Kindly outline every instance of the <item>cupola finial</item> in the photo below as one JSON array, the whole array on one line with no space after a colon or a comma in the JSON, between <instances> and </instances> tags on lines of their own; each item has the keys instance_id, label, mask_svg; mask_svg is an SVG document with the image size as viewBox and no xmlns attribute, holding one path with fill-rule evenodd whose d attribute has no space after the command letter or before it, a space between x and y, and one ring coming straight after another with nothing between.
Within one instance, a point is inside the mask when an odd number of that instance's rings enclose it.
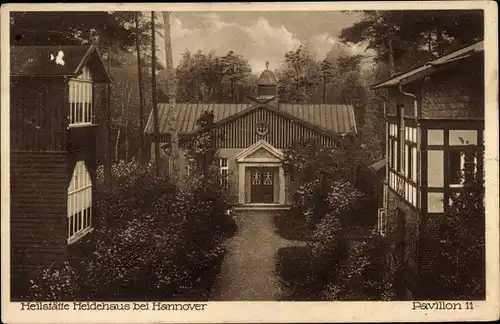
<instances>
[{"instance_id":1,"label":"cupola finial","mask_svg":"<svg viewBox=\"0 0 500 324\"><path fill-rule=\"evenodd\" d=\"M268 70L269 65L269 61L266 61L265 65L266 63L266 70Z\"/></svg>"}]
</instances>

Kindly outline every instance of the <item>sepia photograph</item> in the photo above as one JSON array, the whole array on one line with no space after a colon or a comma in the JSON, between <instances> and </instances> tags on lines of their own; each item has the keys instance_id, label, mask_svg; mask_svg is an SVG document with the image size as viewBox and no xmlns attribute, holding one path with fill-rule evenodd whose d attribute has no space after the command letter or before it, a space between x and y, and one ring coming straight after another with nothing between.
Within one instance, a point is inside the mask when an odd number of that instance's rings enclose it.
<instances>
[{"instance_id":1,"label":"sepia photograph","mask_svg":"<svg viewBox=\"0 0 500 324\"><path fill-rule=\"evenodd\" d=\"M487 301L487 288L498 298L498 272L487 286L487 230L485 201L495 200L494 226L498 226L498 197L485 198L486 140L488 149L498 144L498 103L485 98L488 89L498 89L498 69L494 73L496 84L487 84L485 57L497 58L497 49L485 45L485 9L395 9L337 10L333 2L327 10L259 10L257 5L251 10L196 10L155 10L153 5L136 6L130 10L101 8L30 11L2 7L2 28L2 76L2 118L2 166L8 158L8 169L2 168L2 225L7 217L8 242L2 233L2 272L8 271L6 303L20 303L17 310L206 311L216 302L329 302L407 302L407 312L423 310L473 311L475 303ZM485 125L487 110L494 110L493 128ZM498 168L498 148L489 155L493 168ZM498 184L498 169L487 176ZM498 244L498 228L492 228L494 237Z\"/></svg>"}]
</instances>

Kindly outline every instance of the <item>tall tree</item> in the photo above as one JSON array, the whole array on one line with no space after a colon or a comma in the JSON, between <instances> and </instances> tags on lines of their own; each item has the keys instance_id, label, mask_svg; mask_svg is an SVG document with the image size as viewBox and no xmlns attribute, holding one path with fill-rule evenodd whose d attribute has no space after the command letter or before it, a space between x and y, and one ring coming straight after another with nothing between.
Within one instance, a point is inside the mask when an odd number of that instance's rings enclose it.
<instances>
[{"instance_id":1,"label":"tall tree","mask_svg":"<svg viewBox=\"0 0 500 324\"><path fill-rule=\"evenodd\" d=\"M143 165L145 156L144 155L144 147L145 143L144 134L144 112L143 91L142 80L141 57L140 35L139 24L139 13L135 13L134 17L135 27L135 40L137 60L138 87L139 89L139 100L140 114L139 118L140 130L140 154L139 161L141 165Z\"/></svg>"},{"instance_id":2,"label":"tall tree","mask_svg":"<svg viewBox=\"0 0 500 324\"><path fill-rule=\"evenodd\" d=\"M278 92L281 98L286 101L296 103L303 103L308 102L316 87L316 84L314 76L317 75L317 67L308 50L306 47L300 46L297 50L289 52L285 54L285 62L279 73L278 80L279 78Z\"/></svg>"},{"instance_id":3,"label":"tall tree","mask_svg":"<svg viewBox=\"0 0 500 324\"><path fill-rule=\"evenodd\" d=\"M159 131L158 110L156 96L156 67L155 69L156 61L156 46L155 37L156 39L155 30L155 12L151 10L151 24L152 44L151 48L152 64L151 73L152 95L153 116L154 132L155 154L155 167L156 175L159 176L160 172L160 166L159 137Z\"/></svg>"},{"instance_id":4,"label":"tall tree","mask_svg":"<svg viewBox=\"0 0 500 324\"><path fill-rule=\"evenodd\" d=\"M248 78L251 72L251 69L248 63L244 60L242 56L235 54L231 49L226 55L221 58L221 61L223 69L224 77L230 85L228 102L235 102L235 96L236 86L241 86L245 79Z\"/></svg>"},{"instance_id":5,"label":"tall tree","mask_svg":"<svg viewBox=\"0 0 500 324\"><path fill-rule=\"evenodd\" d=\"M171 135L170 144L171 149L170 150L171 168L168 173L175 178L178 174L179 168L178 132L177 125L178 112L176 108L176 81L173 67L172 50L170 26L170 12L163 12L164 35L166 66L165 72L167 84L168 101L169 111L171 112L171 116L169 116L169 131Z\"/></svg>"},{"instance_id":6,"label":"tall tree","mask_svg":"<svg viewBox=\"0 0 500 324\"><path fill-rule=\"evenodd\" d=\"M325 59L321 62L320 71L320 76L322 83L323 87L322 92L323 90L322 97L322 103L325 104L326 102L326 88L327 84L334 80L333 77L333 67L331 62L326 59Z\"/></svg>"},{"instance_id":7,"label":"tall tree","mask_svg":"<svg viewBox=\"0 0 500 324\"><path fill-rule=\"evenodd\" d=\"M363 11L361 20L342 30L340 37L342 41L356 43L364 42L371 48L377 50L377 60L382 61L388 65L391 74L425 62L434 57L443 55L459 46L465 45L483 38L483 13L479 10L461 10L433 11L429 10L401 11L396 10L392 11Z\"/></svg>"},{"instance_id":8,"label":"tall tree","mask_svg":"<svg viewBox=\"0 0 500 324\"><path fill-rule=\"evenodd\" d=\"M115 45L119 44L123 48L127 48L133 44L133 40L131 36L131 32L124 23L123 17L123 13L108 12L104 11L100 12L91 12L87 11L77 12L73 11L67 12L29 12L11 12L11 45L77 45L95 42L100 38L104 38Z\"/></svg>"},{"instance_id":9,"label":"tall tree","mask_svg":"<svg viewBox=\"0 0 500 324\"><path fill-rule=\"evenodd\" d=\"M251 69L247 61L243 56L231 51L227 55L220 57L211 52L207 53L200 51L193 53L186 51L182 53L181 60L176 70L177 92L177 101L184 102L203 102L207 103L220 102L239 102L243 101L246 95L251 95L254 90L256 82L255 78L251 74Z\"/></svg>"}]
</instances>

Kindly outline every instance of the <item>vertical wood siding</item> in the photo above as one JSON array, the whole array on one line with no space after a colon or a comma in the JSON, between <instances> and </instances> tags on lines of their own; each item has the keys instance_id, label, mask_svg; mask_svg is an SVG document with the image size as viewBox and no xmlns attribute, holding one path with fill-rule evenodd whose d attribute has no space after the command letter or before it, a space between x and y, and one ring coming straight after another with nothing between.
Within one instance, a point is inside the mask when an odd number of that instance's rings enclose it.
<instances>
[{"instance_id":1,"label":"vertical wood siding","mask_svg":"<svg viewBox=\"0 0 500 324\"><path fill-rule=\"evenodd\" d=\"M67 109L69 104L67 94L66 81L62 78L11 78L11 108L10 112L11 124L11 146L13 150L36 151L60 151L65 150L66 143Z\"/></svg>"},{"instance_id":2,"label":"vertical wood siding","mask_svg":"<svg viewBox=\"0 0 500 324\"><path fill-rule=\"evenodd\" d=\"M54 262L61 261L66 258L66 212L68 180L66 171L68 156L64 153L22 152L11 152L11 219L10 223L11 239L11 268L13 288L13 299L27 282L27 276L39 271L39 266L47 266Z\"/></svg>"},{"instance_id":3,"label":"vertical wood siding","mask_svg":"<svg viewBox=\"0 0 500 324\"><path fill-rule=\"evenodd\" d=\"M280 116L266 109L260 109L251 113L219 126L216 131L218 140L217 145L218 148L245 148L250 146L260 140L265 140L275 147L284 149L303 139L317 138L321 145L328 147L338 147L339 145L336 141L329 137L321 134L290 119ZM268 133L264 135L260 135L256 132L258 123L265 123L268 128ZM185 147L190 144L187 142L181 143L181 147Z\"/></svg>"}]
</instances>

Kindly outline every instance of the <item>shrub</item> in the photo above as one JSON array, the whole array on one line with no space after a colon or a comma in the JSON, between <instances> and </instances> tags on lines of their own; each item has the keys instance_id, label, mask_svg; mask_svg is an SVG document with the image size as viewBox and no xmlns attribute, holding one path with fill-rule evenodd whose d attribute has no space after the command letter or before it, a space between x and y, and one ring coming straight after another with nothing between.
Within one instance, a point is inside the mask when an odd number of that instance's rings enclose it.
<instances>
[{"instance_id":1,"label":"shrub","mask_svg":"<svg viewBox=\"0 0 500 324\"><path fill-rule=\"evenodd\" d=\"M390 265L387 261L388 244L381 238L376 236L371 238L361 239L352 238L345 237L347 248L345 253L346 257L336 264L335 270L335 274L322 293L324 300L390 300L394 299L392 280Z\"/></svg>"},{"instance_id":2,"label":"shrub","mask_svg":"<svg viewBox=\"0 0 500 324\"><path fill-rule=\"evenodd\" d=\"M154 202L161 196L166 194L171 196L176 192L176 188L164 173L157 177L151 165L148 165L143 168L134 160L127 163L120 161L112 167L112 172L114 179L114 183L112 187L102 185L102 167L98 172L98 182L97 191L96 208L101 222L105 223L109 222L113 223L127 221L136 213L149 211Z\"/></svg>"},{"instance_id":3,"label":"shrub","mask_svg":"<svg viewBox=\"0 0 500 324\"><path fill-rule=\"evenodd\" d=\"M74 299L78 292L77 280L78 281L76 270L67 262L60 264L53 264L47 268L41 269L39 277L34 280L30 280L30 284L27 293L25 297L30 300L35 301L66 301Z\"/></svg>"},{"instance_id":4,"label":"shrub","mask_svg":"<svg viewBox=\"0 0 500 324\"><path fill-rule=\"evenodd\" d=\"M276 272L282 283L285 287L288 293L289 294L283 298L287 300L315 300L314 288L311 286L310 282L312 259L312 255L310 247L306 246L301 247L297 246L278 249L276 263Z\"/></svg>"}]
</instances>

